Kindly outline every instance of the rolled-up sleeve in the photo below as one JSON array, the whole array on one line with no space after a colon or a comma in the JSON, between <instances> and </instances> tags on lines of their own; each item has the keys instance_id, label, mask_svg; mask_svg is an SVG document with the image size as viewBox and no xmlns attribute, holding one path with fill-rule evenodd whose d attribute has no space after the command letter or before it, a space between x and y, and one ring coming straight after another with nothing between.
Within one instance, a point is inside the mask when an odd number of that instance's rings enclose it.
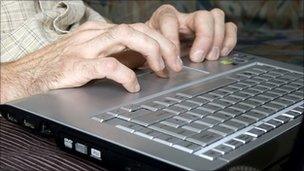
<instances>
[{"instance_id":1,"label":"rolled-up sleeve","mask_svg":"<svg viewBox=\"0 0 304 171\"><path fill-rule=\"evenodd\" d=\"M47 45L73 30L75 29L81 24L87 21L99 21L106 22L105 18L87 6L81 1L39 1L37 5L27 9L28 10L33 10L30 16L27 16L28 12L22 11L23 8L12 9L1 2L1 11L5 10L6 14L0 19L7 22L1 22L1 62L8 62L16 60ZM19 25L12 25L13 20L19 20L23 20ZM21 3L30 3L27 1L18 1L19 5L27 6ZM16 6L16 4L7 3L7 5ZM3 18L8 15L10 17ZM24 17L16 18L20 16Z\"/></svg>"}]
</instances>

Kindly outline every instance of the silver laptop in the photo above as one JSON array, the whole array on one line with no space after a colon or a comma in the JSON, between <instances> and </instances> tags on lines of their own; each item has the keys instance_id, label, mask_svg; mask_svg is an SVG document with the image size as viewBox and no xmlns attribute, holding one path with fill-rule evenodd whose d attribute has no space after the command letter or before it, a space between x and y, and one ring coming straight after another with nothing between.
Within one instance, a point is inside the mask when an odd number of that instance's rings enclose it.
<instances>
[{"instance_id":1,"label":"silver laptop","mask_svg":"<svg viewBox=\"0 0 304 171\"><path fill-rule=\"evenodd\" d=\"M237 165L245 165L265 169L288 154L303 115L304 106L303 97L303 67L291 65L247 54L236 52L231 55L216 61L208 61L201 63L190 63L185 56L183 70L179 73L170 73L170 79L157 78L150 70L139 70L137 74L141 87L141 92L134 94L127 93L119 84L106 80L100 80L80 88L66 89L57 90L8 103L1 107L2 114L6 119L23 125L40 133L56 136L59 147L67 151L101 163L127 170L207 170L228 169Z\"/></svg>"}]
</instances>

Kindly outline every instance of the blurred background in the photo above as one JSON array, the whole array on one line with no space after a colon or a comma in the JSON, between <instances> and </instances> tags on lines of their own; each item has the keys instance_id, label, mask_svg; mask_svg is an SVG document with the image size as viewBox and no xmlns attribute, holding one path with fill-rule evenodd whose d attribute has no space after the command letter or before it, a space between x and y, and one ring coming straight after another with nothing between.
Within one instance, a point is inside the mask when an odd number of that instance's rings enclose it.
<instances>
[{"instance_id":1,"label":"blurred background","mask_svg":"<svg viewBox=\"0 0 304 171\"><path fill-rule=\"evenodd\" d=\"M181 12L192 12L196 10L210 10L214 8L220 8L226 13L226 21L232 21L238 25L238 41L237 50L248 53L255 54L286 62L304 66L303 60L304 56L303 46L303 36L304 24L303 20L304 0L85 0L86 3L105 17L115 23L124 23L145 22L160 5L165 4L170 4L174 6Z\"/></svg>"}]
</instances>

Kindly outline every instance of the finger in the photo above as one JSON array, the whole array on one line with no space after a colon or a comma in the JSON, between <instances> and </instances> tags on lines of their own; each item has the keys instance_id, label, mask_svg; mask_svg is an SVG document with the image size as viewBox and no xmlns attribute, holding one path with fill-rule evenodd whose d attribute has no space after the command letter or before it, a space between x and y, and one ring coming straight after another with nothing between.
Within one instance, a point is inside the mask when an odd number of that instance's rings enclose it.
<instances>
[{"instance_id":1,"label":"finger","mask_svg":"<svg viewBox=\"0 0 304 171\"><path fill-rule=\"evenodd\" d=\"M214 31L213 44L206 58L209 60L217 60L219 57L222 46L224 40L225 32L225 15L223 11L217 8L214 9L210 11L214 19Z\"/></svg>"},{"instance_id":2,"label":"finger","mask_svg":"<svg viewBox=\"0 0 304 171\"><path fill-rule=\"evenodd\" d=\"M195 39L191 48L190 53L190 59L194 62L202 62L205 58L206 54L208 54L209 50L213 43L214 29L214 20L212 14L207 11L198 11L194 13L193 13L187 17L189 17L192 19L189 19L187 24L189 28L193 30L195 33Z\"/></svg>"},{"instance_id":3,"label":"finger","mask_svg":"<svg viewBox=\"0 0 304 171\"><path fill-rule=\"evenodd\" d=\"M157 71L163 70L166 67L162 58L161 59L160 46L157 41L150 37L128 26L129 25L122 24L112 28L107 32L87 42L82 46L80 46L79 53L90 58L98 56L108 56L108 55L120 52L127 47L142 54L146 59L148 63L152 70Z\"/></svg>"},{"instance_id":4,"label":"finger","mask_svg":"<svg viewBox=\"0 0 304 171\"><path fill-rule=\"evenodd\" d=\"M177 13L178 11L171 5L162 5L153 15L152 20L154 20L149 22L152 27L159 30L165 37L174 43L177 48L177 52L179 56L180 54L180 49L179 30L179 22L177 17Z\"/></svg>"},{"instance_id":5,"label":"finger","mask_svg":"<svg viewBox=\"0 0 304 171\"><path fill-rule=\"evenodd\" d=\"M237 27L234 23L230 22L229 22L225 24L225 37L222 50L221 52L221 56L227 56L233 49L236 45L237 41Z\"/></svg>"},{"instance_id":6,"label":"finger","mask_svg":"<svg viewBox=\"0 0 304 171\"><path fill-rule=\"evenodd\" d=\"M182 68L182 62L179 56L177 51L177 47L171 41L155 30L142 23L138 23L136 24L132 24L131 27L138 31L142 32L147 34L158 42L160 46L162 56L168 66L175 71L180 71Z\"/></svg>"},{"instance_id":7,"label":"finger","mask_svg":"<svg viewBox=\"0 0 304 171\"><path fill-rule=\"evenodd\" d=\"M105 78L110 79L116 82L121 84L130 92L138 92L140 89L140 87L134 71L133 71L124 65L122 64L114 58L110 57L106 57L108 58L87 59L85 63L84 63L86 71L84 72L87 76L88 78L93 79L98 79Z\"/></svg>"}]
</instances>

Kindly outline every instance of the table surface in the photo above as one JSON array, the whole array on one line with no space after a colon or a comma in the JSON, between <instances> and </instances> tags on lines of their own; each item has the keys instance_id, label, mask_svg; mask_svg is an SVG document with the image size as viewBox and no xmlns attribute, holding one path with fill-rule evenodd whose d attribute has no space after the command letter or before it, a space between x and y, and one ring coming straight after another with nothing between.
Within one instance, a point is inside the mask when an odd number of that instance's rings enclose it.
<instances>
[{"instance_id":1,"label":"table surface","mask_svg":"<svg viewBox=\"0 0 304 171\"><path fill-rule=\"evenodd\" d=\"M54 140L41 137L30 133L29 131L18 125L11 123L0 117L0 170L105 170L103 167L60 150L56 145ZM241 35L239 39L239 45L237 46L237 50L270 58L281 61L303 66L303 31L296 32L294 31L277 31L279 32L265 33L261 33L253 36L254 33L249 33Z\"/></svg>"}]
</instances>

